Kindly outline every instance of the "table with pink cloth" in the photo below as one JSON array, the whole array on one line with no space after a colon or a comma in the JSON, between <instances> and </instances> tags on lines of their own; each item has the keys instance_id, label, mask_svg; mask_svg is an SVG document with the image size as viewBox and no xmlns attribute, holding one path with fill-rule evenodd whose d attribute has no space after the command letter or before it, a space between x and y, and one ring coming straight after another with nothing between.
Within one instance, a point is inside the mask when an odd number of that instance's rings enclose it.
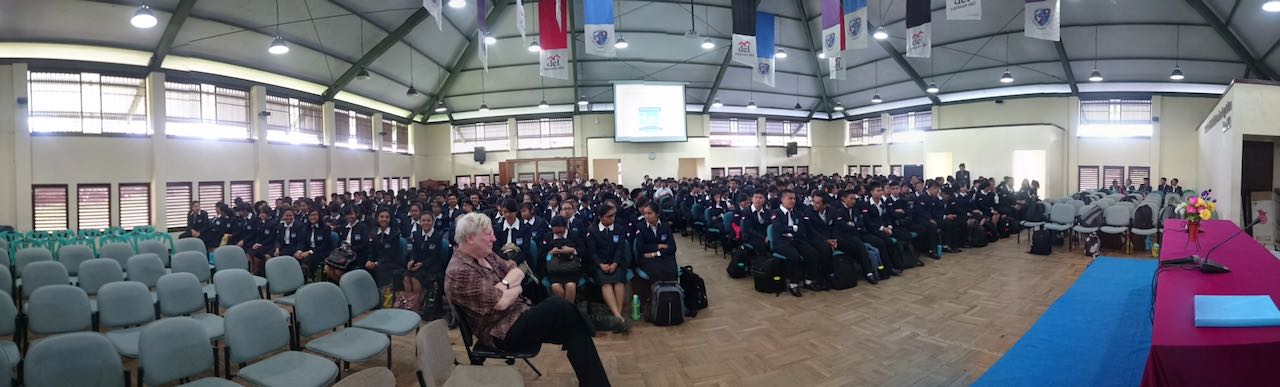
<instances>
[{"instance_id":1,"label":"table with pink cloth","mask_svg":"<svg viewBox=\"0 0 1280 387\"><path fill-rule=\"evenodd\" d=\"M1205 274L1195 270L1167 268L1158 272L1151 347L1142 382L1142 386L1280 386L1280 327L1226 328L1195 328L1193 296L1198 295L1268 295L1280 305L1280 261L1247 234L1241 234L1222 245L1208 258L1229 268L1232 272L1223 274ZM1196 247L1189 243L1184 220L1171 219L1165 222L1166 229L1161 242L1160 260L1177 259L1197 252ZM1241 229L1233 223L1223 220L1202 221L1198 254L1202 255Z\"/></svg>"}]
</instances>

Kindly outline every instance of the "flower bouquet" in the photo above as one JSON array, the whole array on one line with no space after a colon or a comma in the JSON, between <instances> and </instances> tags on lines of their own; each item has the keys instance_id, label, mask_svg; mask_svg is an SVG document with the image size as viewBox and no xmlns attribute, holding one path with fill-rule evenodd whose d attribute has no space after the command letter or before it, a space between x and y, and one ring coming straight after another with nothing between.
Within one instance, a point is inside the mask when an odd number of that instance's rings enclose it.
<instances>
[{"instance_id":1,"label":"flower bouquet","mask_svg":"<svg viewBox=\"0 0 1280 387\"><path fill-rule=\"evenodd\" d=\"M1176 206L1175 211L1176 214L1186 220L1189 234L1189 241L1193 243L1197 242L1199 230L1200 222L1211 218L1216 210L1216 200L1212 196L1212 190L1201 191L1200 196L1194 196L1189 198L1183 203Z\"/></svg>"}]
</instances>

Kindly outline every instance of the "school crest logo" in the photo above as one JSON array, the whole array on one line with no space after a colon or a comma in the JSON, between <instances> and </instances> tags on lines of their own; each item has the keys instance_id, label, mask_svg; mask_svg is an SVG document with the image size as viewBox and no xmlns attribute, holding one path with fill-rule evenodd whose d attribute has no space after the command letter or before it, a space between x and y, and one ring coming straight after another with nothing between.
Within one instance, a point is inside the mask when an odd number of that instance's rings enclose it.
<instances>
[{"instance_id":1,"label":"school crest logo","mask_svg":"<svg viewBox=\"0 0 1280 387\"><path fill-rule=\"evenodd\" d=\"M923 45L923 41L925 38L925 33L922 31L917 31L911 35L911 42L912 46L919 46Z\"/></svg>"},{"instance_id":2,"label":"school crest logo","mask_svg":"<svg viewBox=\"0 0 1280 387\"><path fill-rule=\"evenodd\" d=\"M758 66L758 71L761 75L765 75L767 76L771 71L771 65L768 63L759 63Z\"/></svg>"},{"instance_id":3,"label":"school crest logo","mask_svg":"<svg viewBox=\"0 0 1280 387\"><path fill-rule=\"evenodd\" d=\"M599 30L594 32L592 36L592 40L594 44L598 47L604 47L608 40L608 32L603 30Z\"/></svg>"},{"instance_id":4,"label":"school crest logo","mask_svg":"<svg viewBox=\"0 0 1280 387\"><path fill-rule=\"evenodd\" d=\"M862 31L862 17L856 17L848 23L847 28L851 37L859 37Z\"/></svg>"},{"instance_id":5,"label":"school crest logo","mask_svg":"<svg viewBox=\"0 0 1280 387\"><path fill-rule=\"evenodd\" d=\"M1033 15L1033 21L1037 27L1043 29L1047 27L1052 19L1052 9L1045 7L1047 8L1041 8L1034 10Z\"/></svg>"},{"instance_id":6,"label":"school crest logo","mask_svg":"<svg viewBox=\"0 0 1280 387\"><path fill-rule=\"evenodd\" d=\"M834 47L836 42L836 35L833 33L828 33L824 38L824 43L826 47Z\"/></svg>"}]
</instances>

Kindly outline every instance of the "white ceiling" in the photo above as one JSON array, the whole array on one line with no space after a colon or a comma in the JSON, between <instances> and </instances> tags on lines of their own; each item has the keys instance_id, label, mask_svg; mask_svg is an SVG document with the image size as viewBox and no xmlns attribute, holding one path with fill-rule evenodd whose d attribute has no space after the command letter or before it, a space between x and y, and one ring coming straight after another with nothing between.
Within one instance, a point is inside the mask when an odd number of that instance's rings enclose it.
<instances>
[{"instance_id":1,"label":"white ceiling","mask_svg":"<svg viewBox=\"0 0 1280 387\"><path fill-rule=\"evenodd\" d=\"M1245 76L1246 63L1189 3L1202 1L1256 60L1271 70L1280 69L1280 13L1261 12L1262 0L1063 0L1062 42L1075 80L1083 83L1096 65L1109 82L1166 82L1176 59L1186 74L1185 83L1223 84ZM421 0L280 0L278 17L275 0L199 0L174 41L172 53L255 68L322 84L331 84L355 62L421 6ZM534 54L528 52L515 27L515 0L501 0L511 5L490 17L492 34L500 40L490 48L490 71L484 72L474 55L459 63L464 50L475 50L475 0L462 9L446 8L442 31L429 17L369 66L372 79L350 81L345 90L406 109L417 110L439 91L453 111L475 111L483 102L494 109L534 105L542 98L555 105L575 102L574 82L539 78ZM619 32L632 44L615 58L594 57L577 48L579 93L593 102L612 102L611 81L650 80L686 83L689 104L700 105L708 99L727 48L731 29L729 0L693 0L693 22L699 34L713 38L719 44L715 50L702 50L698 40L683 37L690 28L690 0L617 0ZM762 0L759 10L779 14L778 42L791 56L779 61L776 88L751 83L749 68L731 63L715 96L728 105L744 105L752 99L762 107L790 109L798 102L807 109L828 109L821 101L824 95L851 108L866 106L877 91L888 102L926 96L908 73L880 45L846 52L847 80L827 80L827 66L810 51L820 31L820 0ZM943 7L947 0L933 0L934 59L908 58L906 63L927 82L937 82L944 94L1008 86L996 81L1006 67L1017 77L1015 85L1065 84L1068 80L1054 43L1022 36L1022 0L984 0L982 21L947 21ZM160 24L150 30L135 29L127 22L142 0L0 0L0 41L75 43L153 51L180 0L146 0L157 12ZM869 0L870 22L886 26L894 49L903 53L905 0ZM278 25L278 34L288 40L293 50L281 57L264 52ZM536 39L536 0L526 0L530 39ZM448 88L439 90L451 68L459 72ZM404 94L410 83L424 93L416 97ZM574 1L575 13L581 15L581 1Z\"/></svg>"}]
</instances>

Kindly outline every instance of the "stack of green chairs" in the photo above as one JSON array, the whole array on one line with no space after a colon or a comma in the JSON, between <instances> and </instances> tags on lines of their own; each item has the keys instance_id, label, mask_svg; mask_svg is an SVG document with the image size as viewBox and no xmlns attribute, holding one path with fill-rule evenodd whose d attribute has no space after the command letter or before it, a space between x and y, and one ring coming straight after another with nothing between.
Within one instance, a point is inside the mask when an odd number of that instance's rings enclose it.
<instances>
[{"instance_id":1,"label":"stack of green chairs","mask_svg":"<svg viewBox=\"0 0 1280 387\"><path fill-rule=\"evenodd\" d=\"M96 247L100 245L99 242L100 239L103 235L103 231L99 229L82 229L78 231L79 238L89 241L94 251L96 257Z\"/></svg>"},{"instance_id":2,"label":"stack of green chairs","mask_svg":"<svg viewBox=\"0 0 1280 387\"><path fill-rule=\"evenodd\" d=\"M50 232L46 231L37 231L33 230L26 233L25 238L30 243L26 247L43 247L47 249L51 252L55 250L55 240Z\"/></svg>"},{"instance_id":3,"label":"stack of green chairs","mask_svg":"<svg viewBox=\"0 0 1280 387\"><path fill-rule=\"evenodd\" d=\"M8 250L9 256L12 257L15 255L17 242L23 239L23 234L13 231L5 231L0 233L0 240L3 240Z\"/></svg>"}]
</instances>

